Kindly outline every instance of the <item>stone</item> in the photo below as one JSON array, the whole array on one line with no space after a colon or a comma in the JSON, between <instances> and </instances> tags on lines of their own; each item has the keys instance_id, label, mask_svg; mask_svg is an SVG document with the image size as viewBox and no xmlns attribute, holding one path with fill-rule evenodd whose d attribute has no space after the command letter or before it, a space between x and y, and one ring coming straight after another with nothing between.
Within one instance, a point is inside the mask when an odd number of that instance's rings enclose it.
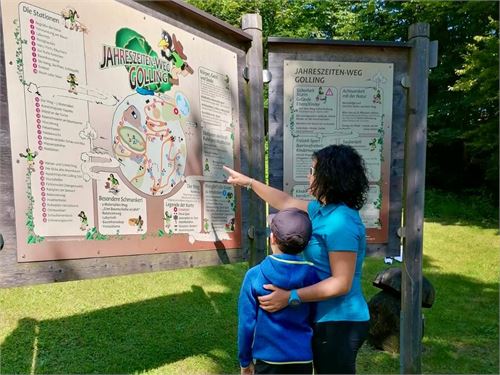
<instances>
[{"instance_id":1,"label":"stone","mask_svg":"<svg viewBox=\"0 0 500 375\"><path fill-rule=\"evenodd\" d=\"M374 286L381 289L398 296L402 295L401 294L401 268L389 268L385 270L378 273L373 283ZM427 278L423 275L422 286L422 307L429 308L433 305L435 298L436 293L434 287Z\"/></svg>"}]
</instances>

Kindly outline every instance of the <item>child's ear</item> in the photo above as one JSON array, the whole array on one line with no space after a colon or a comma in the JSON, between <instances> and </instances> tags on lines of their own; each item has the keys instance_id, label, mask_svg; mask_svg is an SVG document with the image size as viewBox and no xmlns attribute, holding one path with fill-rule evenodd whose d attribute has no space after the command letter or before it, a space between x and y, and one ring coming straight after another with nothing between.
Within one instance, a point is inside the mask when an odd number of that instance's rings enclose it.
<instances>
[{"instance_id":1,"label":"child's ear","mask_svg":"<svg viewBox=\"0 0 500 375\"><path fill-rule=\"evenodd\" d=\"M274 244L275 246L276 242L275 238L272 232L270 234L270 242L273 246Z\"/></svg>"}]
</instances>

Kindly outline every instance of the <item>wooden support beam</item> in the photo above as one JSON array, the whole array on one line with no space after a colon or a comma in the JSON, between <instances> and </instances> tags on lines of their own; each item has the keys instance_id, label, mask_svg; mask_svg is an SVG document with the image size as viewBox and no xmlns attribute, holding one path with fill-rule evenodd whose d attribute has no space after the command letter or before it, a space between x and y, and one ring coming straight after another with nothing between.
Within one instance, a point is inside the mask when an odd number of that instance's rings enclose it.
<instances>
[{"instance_id":1,"label":"wooden support beam","mask_svg":"<svg viewBox=\"0 0 500 375\"><path fill-rule=\"evenodd\" d=\"M409 102L406 136L404 199L404 218L405 236L403 242L402 290L401 303L400 370L402 374L421 374L422 346L421 342L422 336L422 271L425 177L426 157L428 86L429 56L429 41L430 29L429 24L420 23L409 26L409 42L411 46L409 61Z\"/></svg>"},{"instance_id":2,"label":"wooden support beam","mask_svg":"<svg viewBox=\"0 0 500 375\"><path fill-rule=\"evenodd\" d=\"M246 164L249 175L257 180L264 182L265 172L264 144L265 136L263 108L264 108L263 98L264 94L263 87L263 55L262 32L262 17L258 14L245 14L242 20L242 30L253 37L251 48L247 51L248 84L246 88L247 107L250 121L246 130L242 129L241 134L241 143L247 142L248 155L242 155L242 163ZM249 191L248 204L245 211L248 216L248 228L247 233L243 233L244 249L248 251L248 259L251 266L260 262L267 255L266 226L266 203L253 193Z\"/></svg>"}]
</instances>

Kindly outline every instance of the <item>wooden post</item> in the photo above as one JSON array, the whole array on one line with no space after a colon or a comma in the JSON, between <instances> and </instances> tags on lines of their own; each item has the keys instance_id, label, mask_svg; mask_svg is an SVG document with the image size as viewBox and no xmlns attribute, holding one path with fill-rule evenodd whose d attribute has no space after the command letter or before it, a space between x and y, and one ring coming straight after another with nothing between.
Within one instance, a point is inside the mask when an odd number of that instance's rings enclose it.
<instances>
[{"instance_id":1,"label":"wooden post","mask_svg":"<svg viewBox=\"0 0 500 375\"><path fill-rule=\"evenodd\" d=\"M251 47L247 53L247 72L248 84L246 88L247 107L249 119L248 129L241 132L241 144L245 143L249 154L242 158L242 163L247 162L247 168L249 175L259 181L264 182L265 173L264 146L265 134L264 123L263 82L263 55L262 32L262 17L258 14L245 14L242 20L242 30L253 37ZM258 263L265 257L267 252L266 231L266 203L252 192L242 194L249 194L247 198L248 204L244 206L243 214L248 216L248 224L247 233L243 233L243 239L249 238L243 244L248 243L248 247L244 246L245 250L248 250L248 259L251 266Z\"/></svg>"},{"instance_id":2,"label":"wooden post","mask_svg":"<svg viewBox=\"0 0 500 375\"><path fill-rule=\"evenodd\" d=\"M409 42L412 46L410 53L409 76L409 104L406 137L405 170L404 217L403 262L401 308L400 362L400 373L405 374L420 374L422 349L421 343L422 335L422 313L421 309L422 293L422 264L425 179L427 124L428 81L429 61L429 41L430 29L429 24L419 23L409 26Z\"/></svg>"}]
</instances>

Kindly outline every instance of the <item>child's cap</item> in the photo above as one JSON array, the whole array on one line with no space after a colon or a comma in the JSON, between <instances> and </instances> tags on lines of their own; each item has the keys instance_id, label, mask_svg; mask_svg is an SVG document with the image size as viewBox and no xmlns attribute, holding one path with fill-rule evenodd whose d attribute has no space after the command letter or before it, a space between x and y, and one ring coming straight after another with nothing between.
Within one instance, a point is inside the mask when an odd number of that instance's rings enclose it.
<instances>
[{"instance_id":1,"label":"child's cap","mask_svg":"<svg viewBox=\"0 0 500 375\"><path fill-rule=\"evenodd\" d=\"M302 250L306 247L310 239L312 231L312 225L307 212L294 208L290 208L279 211L275 214L268 215L268 223L270 224L270 228L276 240L281 247L292 248L296 248Z\"/></svg>"}]
</instances>

